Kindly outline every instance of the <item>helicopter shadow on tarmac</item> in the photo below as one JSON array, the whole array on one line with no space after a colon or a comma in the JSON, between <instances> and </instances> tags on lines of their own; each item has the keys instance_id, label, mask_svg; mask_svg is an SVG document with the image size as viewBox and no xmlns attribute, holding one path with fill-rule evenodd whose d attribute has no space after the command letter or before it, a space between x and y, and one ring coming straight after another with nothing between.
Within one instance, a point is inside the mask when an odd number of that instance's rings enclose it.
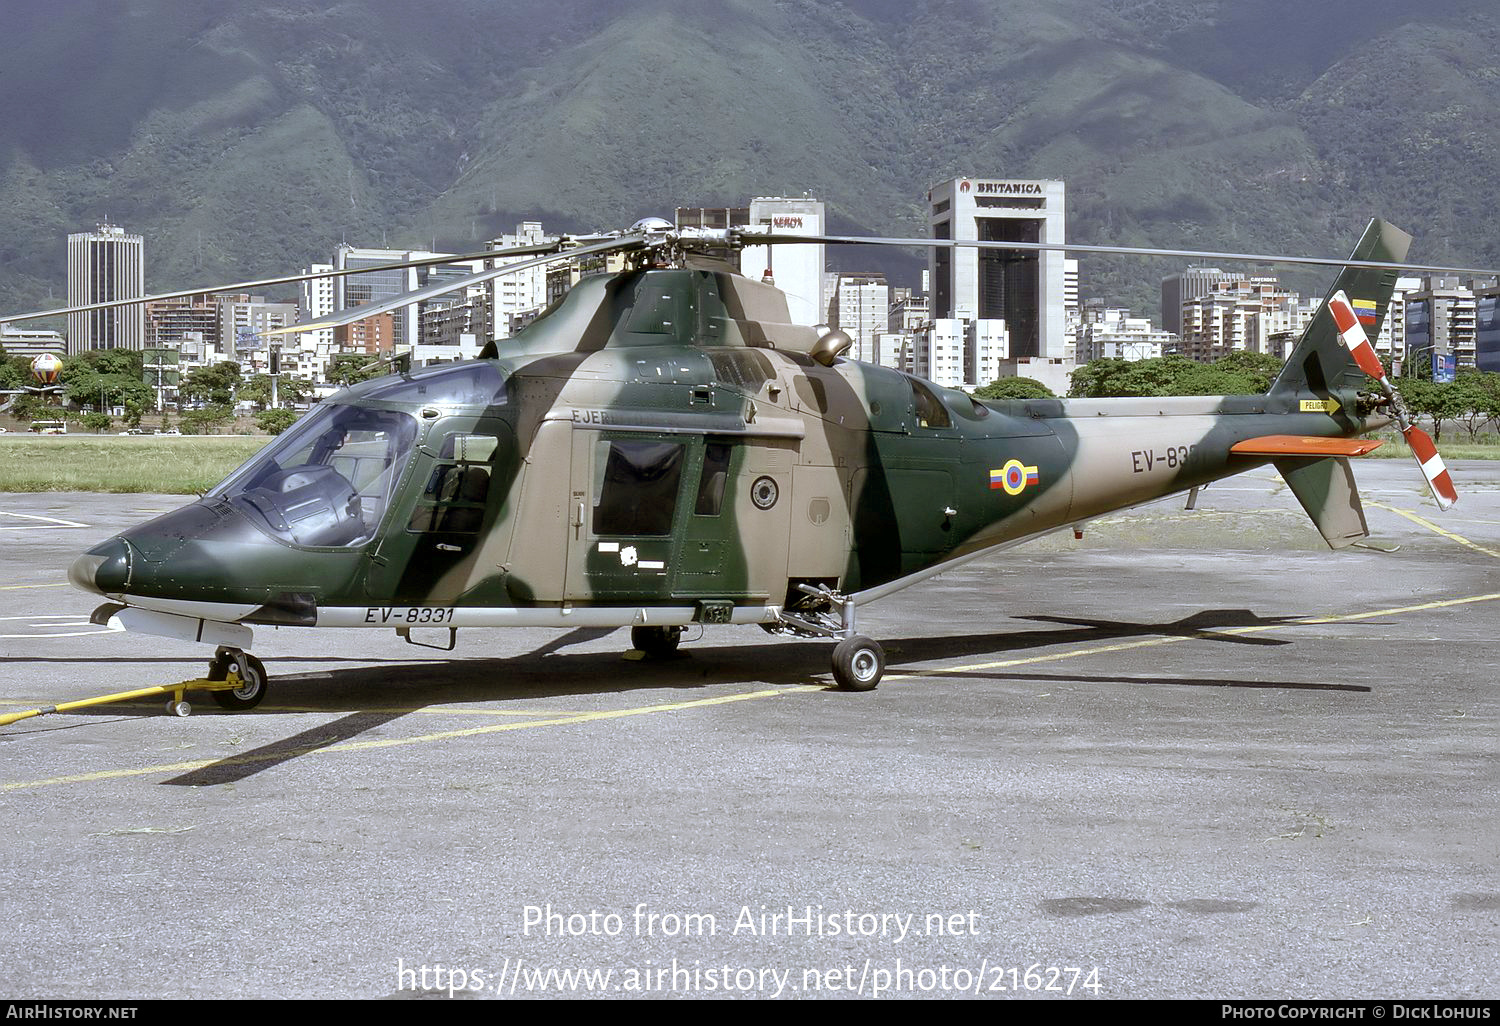
<instances>
[{"instance_id":1,"label":"helicopter shadow on tarmac","mask_svg":"<svg viewBox=\"0 0 1500 1026\"><path fill-rule=\"evenodd\" d=\"M697 689L730 680L754 681L774 687L828 686L830 694L839 694L815 668L823 663L826 641L781 641L743 645L689 645L671 657L623 663L617 651L563 652L570 646L597 641L616 632L609 629L578 629L529 651L511 656L429 661L391 661L275 678L276 700L249 716L347 711L343 717L162 782L195 787L241 780L310 753L342 743L416 712L467 702L503 702L668 689ZM1219 633L1228 629L1269 628L1296 621L1294 616L1261 617L1247 609L1204 610L1172 622L1158 624L1036 615L1016 618L1060 624L1054 628L954 636L894 638L887 642L892 664L920 673L921 664L976 657L999 657L1062 645L1075 646L1154 638L1184 638L1238 644L1285 646L1295 641ZM1369 687L1314 681L1035 672L1031 669L996 673L1003 667L963 669L965 679L1137 686L1172 686L1368 692ZM138 708L158 714L155 704ZM283 666L306 657L278 661ZM92 715L117 715L94 709Z\"/></svg>"},{"instance_id":2,"label":"helicopter shadow on tarmac","mask_svg":"<svg viewBox=\"0 0 1500 1026\"><path fill-rule=\"evenodd\" d=\"M832 686L821 669L828 648L826 641L787 639L755 644L715 645L710 641L687 642L674 656L625 662L618 651L564 652L569 647L607 638L619 629L584 628L570 631L522 654L444 659L343 659L297 655L274 660L273 700L249 716L345 711L362 716L406 713L463 702L515 701L671 689L697 689L728 681L751 681L772 686ZM1224 633L1229 630L1266 629L1296 622L1298 615L1263 617L1247 609L1210 609L1164 623L1032 615L1013 618L1057 624L1057 628L885 639L892 667L911 667L920 674L920 664L976 657L997 657L1062 645L1075 646L1154 638L1184 638L1231 644L1277 647L1294 644L1292 640ZM1231 680L1223 678L1054 674L1027 671L997 674L975 667L963 676L1007 680L1064 680L1312 690L1369 691L1366 687L1317 681ZM182 658L155 657L146 659L2 657L2 663L192 663ZM157 716L160 704L152 702L76 711L79 716L116 715L126 709ZM327 665L331 660L358 664L299 675L291 666L302 661Z\"/></svg>"}]
</instances>

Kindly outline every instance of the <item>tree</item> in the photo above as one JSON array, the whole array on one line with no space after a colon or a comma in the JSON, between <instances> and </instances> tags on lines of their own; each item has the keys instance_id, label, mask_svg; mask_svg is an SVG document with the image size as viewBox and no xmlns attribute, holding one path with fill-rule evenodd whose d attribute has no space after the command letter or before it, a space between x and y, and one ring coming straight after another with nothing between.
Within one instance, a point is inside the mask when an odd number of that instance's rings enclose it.
<instances>
[{"instance_id":1,"label":"tree","mask_svg":"<svg viewBox=\"0 0 1500 1026\"><path fill-rule=\"evenodd\" d=\"M107 432L113 424L113 419L109 414L101 412L86 413L82 420L83 425L87 430L97 433Z\"/></svg>"},{"instance_id":2,"label":"tree","mask_svg":"<svg viewBox=\"0 0 1500 1026\"><path fill-rule=\"evenodd\" d=\"M59 377L68 401L76 406L95 406L99 413L110 407L135 405L148 406L154 402L154 394L142 378L142 354L136 350L108 349L104 350L88 350L69 358L64 364Z\"/></svg>"},{"instance_id":3,"label":"tree","mask_svg":"<svg viewBox=\"0 0 1500 1026\"><path fill-rule=\"evenodd\" d=\"M1200 363L1178 354L1138 361L1109 358L1092 361L1073 373L1069 395L1074 397L1163 396L1259 394L1267 391L1282 366L1280 359L1263 354L1235 352L1211 364Z\"/></svg>"},{"instance_id":4,"label":"tree","mask_svg":"<svg viewBox=\"0 0 1500 1026\"><path fill-rule=\"evenodd\" d=\"M1032 378L1020 376L998 379L975 390L972 394L978 399L1021 399L1054 398L1055 394L1043 383Z\"/></svg>"},{"instance_id":5,"label":"tree","mask_svg":"<svg viewBox=\"0 0 1500 1026\"><path fill-rule=\"evenodd\" d=\"M1454 384L1413 379L1402 381L1400 392L1410 411L1416 416L1426 416L1431 420L1433 427L1432 433L1434 442L1440 442L1443 424L1460 416L1465 405L1462 393Z\"/></svg>"},{"instance_id":6,"label":"tree","mask_svg":"<svg viewBox=\"0 0 1500 1026\"><path fill-rule=\"evenodd\" d=\"M188 374L179 387L179 399L184 402L201 402L208 405L232 407L241 381L241 369L239 364L231 361L224 361L219 364L197 368Z\"/></svg>"},{"instance_id":7,"label":"tree","mask_svg":"<svg viewBox=\"0 0 1500 1026\"><path fill-rule=\"evenodd\" d=\"M276 408L257 413L254 418L257 425L261 430L271 435L278 435L292 425L300 416L292 410L281 408Z\"/></svg>"},{"instance_id":8,"label":"tree","mask_svg":"<svg viewBox=\"0 0 1500 1026\"><path fill-rule=\"evenodd\" d=\"M345 386L385 375L390 372L385 362L369 354L360 352L345 352L334 355L328 369L328 380L334 383Z\"/></svg>"},{"instance_id":9,"label":"tree","mask_svg":"<svg viewBox=\"0 0 1500 1026\"><path fill-rule=\"evenodd\" d=\"M1453 418L1463 425L1467 432L1471 443L1477 442L1479 434L1485 425L1500 417L1500 375L1492 372L1464 371L1457 374L1451 388L1454 394L1451 402Z\"/></svg>"},{"instance_id":10,"label":"tree","mask_svg":"<svg viewBox=\"0 0 1500 1026\"><path fill-rule=\"evenodd\" d=\"M50 406L38 396L30 395L23 395L16 398L10 410L10 415L17 420L24 422L45 419L53 419L57 417L59 412L55 407Z\"/></svg>"},{"instance_id":11,"label":"tree","mask_svg":"<svg viewBox=\"0 0 1500 1026\"><path fill-rule=\"evenodd\" d=\"M219 403L210 403L202 408L182 412L179 417L182 433L187 434L209 434L216 433L217 429L233 421L235 415L231 405Z\"/></svg>"},{"instance_id":12,"label":"tree","mask_svg":"<svg viewBox=\"0 0 1500 1026\"><path fill-rule=\"evenodd\" d=\"M264 410L270 408L272 396L272 379L267 374L256 374L239 389L239 397L254 404L259 409ZM277 402L283 405L303 401L312 393L312 385L298 378L281 377L276 387Z\"/></svg>"}]
</instances>

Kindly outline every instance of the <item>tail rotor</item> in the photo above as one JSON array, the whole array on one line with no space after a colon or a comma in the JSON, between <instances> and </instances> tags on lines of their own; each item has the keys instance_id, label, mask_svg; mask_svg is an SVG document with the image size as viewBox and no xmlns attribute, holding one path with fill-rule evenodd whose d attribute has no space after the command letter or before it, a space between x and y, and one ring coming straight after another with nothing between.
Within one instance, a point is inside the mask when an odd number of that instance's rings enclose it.
<instances>
[{"instance_id":1,"label":"tail rotor","mask_svg":"<svg viewBox=\"0 0 1500 1026\"><path fill-rule=\"evenodd\" d=\"M1339 334L1354 361L1365 374L1378 382L1389 402L1393 418L1414 455L1440 509L1447 510L1457 501L1458 496L1451 477L1430 435L1415 424L1399 393L1389 379L1348 298L1342 290L1333 295L1329 303Z\"/></svg>"}]
</instances>

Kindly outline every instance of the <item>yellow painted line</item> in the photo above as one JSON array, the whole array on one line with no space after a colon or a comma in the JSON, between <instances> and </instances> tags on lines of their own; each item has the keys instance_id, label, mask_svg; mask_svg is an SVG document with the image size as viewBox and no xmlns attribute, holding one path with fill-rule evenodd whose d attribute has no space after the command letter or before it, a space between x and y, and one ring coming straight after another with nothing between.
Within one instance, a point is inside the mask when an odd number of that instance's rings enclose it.
<instances>
[{"instance_id":1,"label":"yellow painted line","mask_svg":"<svg viewBox=\"0 0 1500 1026\"><path fill-rule=\"evenodd\" d=\"M1370 501L1369 505L1395 513L1443 537L1493 558L1500 559L1500 552L1478 544L1453 532L1449 531L1414 513L1375 501Z\"/></svg>"},{"instance_id":2,"label":"yellow painted line","mask_svg":"<svg viewBox=\"0 0 1500 1026\"><path fill-rule=\"evenodd\" d=\"M232 766L284 760L310 754L345 752L405 746L508 731L556 726L563 726L732 703L805 691L819 691L821 687L804 685L686 702L670 703L619 710L606 710L576 715L501 724L434 733L405 738L345 743L327 746L314 746L225 759L213 759L73 775L5 784L4 792L62 784L94 782L162 773L180 773L215 766Z\"/></svg>"},{"instance_id":3,"label":"yellow painted line","mask_svg":"<svg viewBox=\"0 0 1500 1026\"><path fill-rule=\"evenodd\" d=\"M45 588L58 588L71 586L67 581L60 583L36 584L0 586L0 590L23 590Z\"/></svg>"}]
</instances>

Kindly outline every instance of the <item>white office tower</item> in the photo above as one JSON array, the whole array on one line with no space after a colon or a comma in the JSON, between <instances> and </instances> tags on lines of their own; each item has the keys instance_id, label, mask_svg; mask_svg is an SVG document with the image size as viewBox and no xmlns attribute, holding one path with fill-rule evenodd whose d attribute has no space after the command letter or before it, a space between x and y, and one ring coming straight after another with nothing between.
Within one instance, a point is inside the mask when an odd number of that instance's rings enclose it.
<instances>
[{"instance_id":1,"label":"white office tower","mask_svg":"<svg viewBox=\"0 0 1500 1026\"><path fill-rule=\"evenodd\" d=\"M865 362L880 362L875 345L875 333L888 330L890 303L890 290L883 273L865 274L844 273L839 275L836 289L835 318L831 324L847 333L855 342L847 356Z\"/></svg>"},{"instance_id":2,"label":"white office tower","mask_svg":"<svg viewBox=\"0 0 1500 1026\"><path fill-rule=\"evenodd\" d=\"M746 245L741 252L741 270L746 277L760 279L769 274L777 287L786 294L792 324L814 325L828 322L830 294L825 291L824 275L825 249L824 244L788 244L774 246ZM825 203L811 198L756 197L749 205L750 226L778 234L822 234L825 230Z\"/></svg>"},{"instance_id":3,"label":"white office tower","mask_svg":"<svg viewBox=\"0 0 1500 1026\"><path fill-rule=\"evenodd\" d=\"M1010 337L1005 321L995 319L938 318L927 324L913 339L912 373L946 387L972 389L992 382L1003 375L1009 357Z\"/></svg>"},{"instance_id":4,"label":"white office tower","mask_svg":"<svg viewBox=\"0 0 1500 1026\"><path fill-rule=\"evenodd\" d=\"M1010 335L1005 321L994 319L979 319L969 322L966 335L965 358L965 379L962 386L971 389L989 384L1003 375L1002 365L1010 356Z\"/></svg>"},{"instance_id":5,"label":"white office tower","mask_svg":"<svg viewBox=\"0 0 1500 1026\"><path fill-rule=\"evenodd\" d=\"M1073 259L1064 259L1064 328L1068 341L1068 345L1073 347L1073 352L1067 353L1069 357L1076 357L1076 349L1082 333L1082 314L1079 295L1079 272L1078 261Z\"/></svg>"},{"instance_id":6,"label":"white office tower","mask_svg":"<svg viewBox=\"0 0 1500 1026\"><path fill-rule=\"evenodd\" d=\"M508 338L532 319L547 305L547 268L544 264L493 279L490 285L490 303L493 338ZM489 246L499 249L555 242L558 237L544 234L540 221L524 221L517 225L515 232L490 241ZM494 258L485 261L485 268L495 268L536 258L524 255L506 258Z\"/></svg>"},{"instance_id":7,"label":"white office tower","mask_svg":"<svg viewBox=\"0 0 1500 1026\"><path fill-rule=\"evenodd\" d=\"M1422 289L1422 279L1414 277L1402 277L1397 280L1378 338L1373 341L1380 355L1402 360L1406 352L1405 310L1407 294Z\"/></svg>"},{"instance_id":8,"label":"white office tower","mask_svg":"<svg viewBox=\"0 0 1500 1026\"><path fill-rule=\"evenodd\" d=\"M915 368L917 344L916 336L911 331L883 330L875 333L873 339L873 354L868 361L880 366L909 373L916 373Z\"/></svg>"},{"instance_id":9,"label":"white office tower","mask_svg":"<svg viewBox=\"0 0 1500 1026\"><path fill-rule=\"evenodd\" d=\"M334 350L333 328L322 328L295 336L301 355L298 361L299 376L316 381L325 381ZM335 310L335 293L334 278L321 277L300 283L298 323L306 323L332 314ZM314 264L304 269L302 273L315 273L334 270L332 264Z\"/></svg>"},{"instance_id":10,"label":"white office tower","mask_svg":"<svg viewBox=\"0 0 1500 1026\"><path fill-rule=\"evenodd\" d=\"M128 234L121 228L105 223L92 232L72 234L67 237L68 274L67 285L68 306L73 306L144 296L144 248L142 236ZM68 351L70 355L93 349L121 348L139 350L145 347L145 308L139 304L67 315Z\"/></svg>"},{"instance_id":11,"label":"white office tower","mask_svg":"<svg viewBox=\"0 0 1500 1026\"><path fill-rule=\"evenodd\" d=\"M1008 329L1012 357L1062 358L1066 355L1065 306L1066 297L1065 262L1062 251L955 248L932 248L929 260L933 319L1004 320ZM1059 245L1065 242L1065 187L1062 181L961 178L935 185L928 193L929 225L934 239L1033 243Z\"/></svg>"}]
</instances>

